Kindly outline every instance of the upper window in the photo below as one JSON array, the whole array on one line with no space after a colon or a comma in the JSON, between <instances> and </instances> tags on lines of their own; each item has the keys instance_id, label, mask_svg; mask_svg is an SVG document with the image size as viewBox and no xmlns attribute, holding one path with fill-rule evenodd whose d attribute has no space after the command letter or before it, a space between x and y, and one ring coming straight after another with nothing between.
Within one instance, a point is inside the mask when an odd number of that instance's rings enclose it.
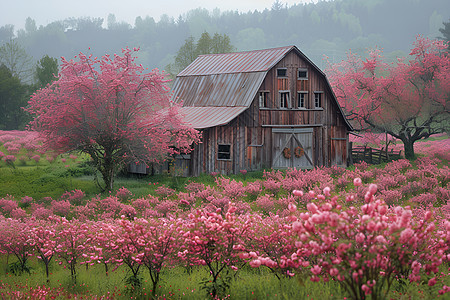
<instances>
[{"instance_id":1,"label":"upper window","mask_svg":"<svg viewBox=\"0 0 450 300\"><path fill-rule=\"evenodd\" d=\"M218 147L218 159L221 160L230 160L231 158L231 145L227 144L219 144Z\"/></svg>"},{"instance_id":2,"label":"upper window","mask_svg":"<svg viewBox=\"0 0 450 300\"><path fill-rule=\"evenodd\" d=\"M265 91L261 91L263 92L259 92L258 98L259 100L259 107L262 108L267 107L269 98L269 92Z\"/></svg>"},{"instance_id":3,"label":"upper window","mask_svg":"<svg viewBox=\"0 0 450 300\"><path fill-rule=\"evenodd\" d=\"M298 92L298 100L297 102L298 108L305 108L306 106L307 99L308 93L306 92Z\"/></svg>"},{"instance_id":4,"label":"upper window","mask_svg":"<svg viewBox=\"0 0 450 300\"><path fill-rule=\"evenodd\" d=\"M278 68L277 71L277 77L287 77L287 68Z\"/></svg>"},{"instance_id":5,"label":"upper window","mask_svg":"<svg viewBox=\"0 0 450 300\"><path fill-rule=\"evenodd\" d=\"M281 91L279 92L280 100L280 107L283 108L289 108L290 98L290 92L288 91Z\"/></svg>"},{"instance_id":6,"label":"upper window","mask_svg":"<svg viewBox=\"0 0 450 300\"><path fill-rule=\"evenodd\" d=\"M309 79L308 78L308 72L307 68L299 68L298 71L298 79L305 80Z\"/></svg>"},{"instance_id":7,"label":"upper window","mask_svg":"<svg viewBox=\"0 0 450 300\"><path fill-rule=\"evenodd\" d=\"M322 101L323 93L321 92L315 92L314 95L314 102L315 108L321 108L322 106Z\"/></svg>"}]
</instances>

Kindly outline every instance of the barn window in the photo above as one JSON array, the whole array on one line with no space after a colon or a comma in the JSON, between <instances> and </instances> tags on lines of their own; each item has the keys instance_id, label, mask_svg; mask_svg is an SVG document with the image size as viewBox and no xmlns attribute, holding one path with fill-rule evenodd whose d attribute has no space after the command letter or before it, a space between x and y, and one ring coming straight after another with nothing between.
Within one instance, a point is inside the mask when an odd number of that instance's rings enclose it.
<instances>
[{"instance_id":1,"label":"barn window","mask_svg":"<svg viewBox=\"0 0 450 300\"><path fill-rule=\"evenodd\" d=\"M308 78L308 72L307 68L299 68L298 71L298 79L301 80L307 80Z\"/></svg>"},{"instance_id":2,"label":"barn window","mask_svg":"<svg viewBox=\"0 0 450 300\"><path fill-rule=\"evenodd\" d=\"M287 68L278 68L277 71L277 77L287 77Z\"/></svg>"},{"instance_id":3,"label":"barn window","mask_svg":"<svg viewBox=\"0 0 450 300\"><path fill-rule=\"evenodd\" d=\"M315 92L314 95L315 98L314 99L315 101L314 102L315 108L321 108L322 106L322 97L323 93L321 92Z\"/></svg>"},{"instance_id":4,"label":"barn window","mask_svg":"<svg viewBox=\"0 0 450 300\"><path fill-rule=\"evenodd\" d=\"M219 144L218 147L218 160L230 160L231 158L231 145L229 144Z\"/></svg>"},{"instance_id":5,"label":"barn window","mask_svg":"<svg viewBox=\"0 0 450 300\"><path fill-rule=\"evenodd\" d=\"M298 92L298 103L297 101L298 108L305 108L306 106L307 99L308 93L304 91L300 91L302 92Z\"/></svg>"},{"instance_id":6,"label":"barn window","mask_svg":"<svg viewBox=\"0 0 450 300\"><path fill-rule=\"evenodd\" d=\"M281 91L279 92L280 104L280 108L288 108L290 107L289 102L290 104L290 92L288 91Z\"/></svg>"},{"instance_id":7,"label":"barn window","mask_svg":"<svg viewBox=\"0 0 450 300\"><path fill-rule=\"evenodd\" d=\"M269 98L269 92L265 91L261 91L260 93L259 91L259 97L258 95L259 101L259 107L263 108L267 106Z\"/></svg>"}]
</instances>

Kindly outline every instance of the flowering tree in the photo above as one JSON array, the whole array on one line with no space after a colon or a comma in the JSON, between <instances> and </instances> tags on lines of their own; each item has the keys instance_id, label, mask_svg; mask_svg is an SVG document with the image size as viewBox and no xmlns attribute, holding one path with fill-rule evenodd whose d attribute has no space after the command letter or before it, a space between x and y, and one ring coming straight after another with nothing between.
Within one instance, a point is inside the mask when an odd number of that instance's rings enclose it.
<instances>
[{"instance_id":1,"label":"flowering tree","mask_svg":"<svg viewBox=\"0 0 450 300\"><path fill-rule=\"evenodd\" d=\"M198 132L191 128L185 127L180 120L177 106L171 102L169 92L164 75L155 70L145 74L143 66L135 64L132 50L128 48L122 51L124 55L104 56L100 59L80 53L77 61L62 59L62 65L58 80L33 94L26 110L36 117L31 123L31 128L39 131L44 138L46 146L61 153L73 150L82 152L91 156L96 167L103 177L106 189L112 189L115 171L129 162L162 162L166 156L180 151L189 152L191 143L198 141Z\"/></svg>"},{"instance_id":2,"label":"flowering tree","mask_svg":"<svg viewBox=\"0 0 450 300\"><path fill-rule=\"evenodd\" d=\"M203 287L211 297L223 297L230 284L231 276L227 274L230 269L237 271L241 261L238 253L245 249L243 245L246 244L247 235L253 225L251 216L246 215L236 216L236 207L233 203L229 202L227 211L223 218L220 207L214 212L209 212L198 210L188 215L189 220L185 223L181 234L184 239L181 243L181 250L178 254L179 258L193 265L203 265L208 267L211 276L210 280L206 279L203 283Z\"/></svg>"},{"instance_id":3,"label":"flowering tree","mask_svg":"<svg viewBox=\"0 0 450 300\"><path fill-rule=\"evenodd\" d=\"M45 270L46 274L47 282L49 282L49 265L55 253L56 245L56 239L54 227L56 226L52 222L52 218L50 218L50 222L38 220L29 219L28 222L30 222L32 227L31 232L31 236L34 241L34 248L36 255L45 266Z\"/></svg>"},{"instance_id":4,"label":"flowering tree","mask_svg":"<svg viewBox=\"0 0 450 300\"><path fill-rule=\"evenodd\" d=\"M87 223L83 223L77 220L71 221L62 218L60 222L54 227L56 238L56 246L55 251L60 259L60 264L64 262L71 272L71 277L73 282L76 282L76 268L78 263L83 259L83 255L90 247L88 236L88 231L89 227Z\"/></svg>"},{"instance_id":5,"label":"flowering tree","mask_svg":"<svg viewBox=\"0 0 450 300\"><path fill-rule=\"evenodd\" d=\"M27 263L29 258L33 253L33 241L29 239L30 225L19 220L3 219L0 222L0 253L10 255L14 255L17 259L17 263L9 265L13 273L20 274L24 272L30 273Z\"/></svg>"},{"instance_id":6,"label":"flowering tree","mask_svg":"<svg viewBox=\"0 0 450 300\"><path fill-rule=\"evenodd\" d=\"M421 37L417 37L410 55L412 60L400 59L397 64L390 65L382 62L380 52L376 50L370 52L369 57L365 60L354 54L348 54L348 60L332 66L328 72L331 84L339 102L346 112L348 118L362 130L371 129L378 132L385 132L396 138L400 139L404 144L405 158L414 158L414 142L420 139L428 137L433 134L446 132L450 129L448 120L450 109L450 61L448 53L443 50L448 46L442 41L436 41Z\"/></svg>"},{"instance_id":7,"label":"flowering tree","mask_svg":"<svg viewBox=\"0 0 450 300\"><path fill-rule=\"evenodd\" d=\"M317 202L311 202L307 204L308 212L299 214L300 219L292 223L292 230L298 233L298 239L295 244L299 249L292 257L294 261L298 260L298 265L303 265L305 257L314 254L316 258L311 264L312 281L327 280L333 278L338 281L353 299L366 299L367 295L371 294L371 299L384 299L388 293L394 280L398 278L408 279L412 282L417 282L435 274L439 273L439 267L446 259L446 253L449 248L447 237L449 233L450 223L446 221L444 230L437 230L430 211L426 212L423 219L414 219L410 208L397 207L389 209L385 203L374 196L378 188L376 184L370 184L364 196L365 204L358 207L353 206L347 207L339 205L337 196L332 197L329 188L324 188L324 195L317 195ZM432 277L427 283L431 286L436 284L436 277ZM355 186L361 186L361 179L357 177L354 181ZM347 202L354 202L353 197L348 197Z\"/></svg>"}]
</instances>

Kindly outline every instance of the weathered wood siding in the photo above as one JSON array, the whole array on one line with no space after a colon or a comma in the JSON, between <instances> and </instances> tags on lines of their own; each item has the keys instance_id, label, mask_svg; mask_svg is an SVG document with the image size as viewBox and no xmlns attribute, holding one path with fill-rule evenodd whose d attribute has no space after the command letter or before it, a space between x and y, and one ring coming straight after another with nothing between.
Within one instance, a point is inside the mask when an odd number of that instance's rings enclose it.
<instances>
[{"instance_id":1,"label":"weathered wood siding","mask_svg":"<svg viewBox=\"0 0 450 300\"><path fill-rule=\"evenodd\" d=\"M252 170L260 170L264 168L270 168L274 165L274 159L280 156L275 143L287 142L287 137L280 132L291 130L298 140L311 146L307 154L313 166L323 165L328 166L335 165L346 166L348 156L348 133L345 121L333 99L332 92L324 78L317 70L293 51L292 51L273 68L267 74L260 87L259 91L269 92L266 107L260 109L257 93L249 108L227 125L204 129L202 143L196 146L191 156L191 175L196 176L202 173L218 172L222 174L239 173L241 169ZM218 159L218 144L225 144L230 145L231 156L229 160ZM290 91L290 103L288 108L280 108L279 91ZM275 163L287 167L293 164L309 165L306 156L301 159ZM297 104L297 95L299 91L307 93L305 108L299 108ZM297 74L299 68L305 68L308 72L308 80L298 79ZM320 92L322 96L320 109L314 106L314 92ZM287 78L277 78L277 68L287 68ZM296 142L290 142L293 146Z\"/></svg>"}]
</instances>

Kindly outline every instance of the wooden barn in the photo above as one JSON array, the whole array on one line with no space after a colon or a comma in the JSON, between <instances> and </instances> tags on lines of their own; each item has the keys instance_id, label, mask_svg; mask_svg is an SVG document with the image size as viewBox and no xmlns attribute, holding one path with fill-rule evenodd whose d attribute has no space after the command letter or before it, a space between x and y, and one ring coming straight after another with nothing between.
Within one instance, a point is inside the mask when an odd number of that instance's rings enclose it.
<instances>
[{"instance_id":1,"label":"wooden barn","mask_svg":"<svg viewBox=\"0 0 450 300\"><path fill-rule=\"evenodd\" d=\"M305 169L317 166L347 166L349 144L348 135L352 128L343 113L324 73L295 46L234 53L201 55L177 76L173 88L174 101L183 103L182 113L186 122L202 132L202 143L195 146L191 154L177 157L176 165L184 170L185 175L196 176L202 173L217 172L223 174L238 173L242 170L260 170L266 168L298 168Z\"/></svg>"}]
</instances>

